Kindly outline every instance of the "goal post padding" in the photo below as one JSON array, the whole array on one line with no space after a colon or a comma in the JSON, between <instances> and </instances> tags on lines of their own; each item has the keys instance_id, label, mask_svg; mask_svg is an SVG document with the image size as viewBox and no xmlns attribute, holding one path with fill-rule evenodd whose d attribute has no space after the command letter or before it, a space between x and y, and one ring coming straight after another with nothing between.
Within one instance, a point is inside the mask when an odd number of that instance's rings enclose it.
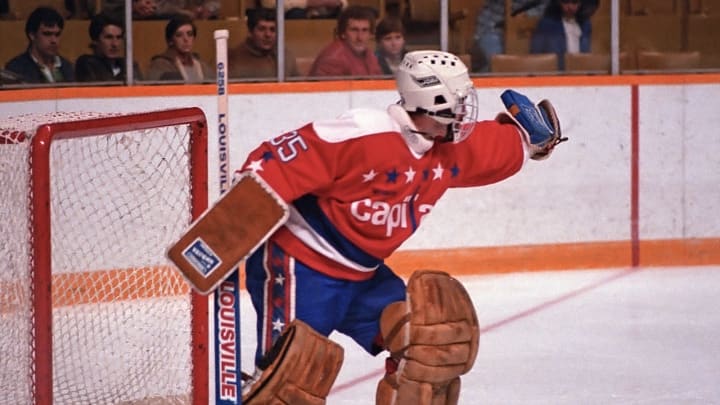
<instances>
[{"instance_id":1,"label":"goal post padding","mask_svg":"<svg viewBox=\"0 0 720 405\"><path fill-rule=\"evenodd\" d=\"M164 251L207 206L207 121L202 111L196 107L132 114L70 113L30 114L0 120L0 208L4 218L0 223L0 254L4 264L0 274L0 393L0 404L141 403L155 400L163 403L208 404L207 298L194 294L165 258Z\"/></svg>"}]
</instances>

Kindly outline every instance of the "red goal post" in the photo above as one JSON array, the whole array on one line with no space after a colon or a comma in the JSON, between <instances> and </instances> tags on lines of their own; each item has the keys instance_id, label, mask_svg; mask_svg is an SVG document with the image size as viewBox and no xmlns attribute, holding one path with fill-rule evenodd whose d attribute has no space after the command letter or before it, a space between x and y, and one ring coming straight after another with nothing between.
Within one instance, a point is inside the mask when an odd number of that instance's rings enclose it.
<instances>
[{"instance_id":1,"label":"red goal post","mask_svg":"<svg viewBox=\"0 0 720 405\"><path fill-rule=\"evenodd\" d=\"M120 404L169 403L201 405L208 404L208 298L194 294L165 258L165 249L208 207L207 124L203 111L195 107L134 114L62 113L24 115L0 120L0 205L4 219L0 223L0 255L4 263L0 275L0 404L107 403Z\"/></svg>"}]
</instances>

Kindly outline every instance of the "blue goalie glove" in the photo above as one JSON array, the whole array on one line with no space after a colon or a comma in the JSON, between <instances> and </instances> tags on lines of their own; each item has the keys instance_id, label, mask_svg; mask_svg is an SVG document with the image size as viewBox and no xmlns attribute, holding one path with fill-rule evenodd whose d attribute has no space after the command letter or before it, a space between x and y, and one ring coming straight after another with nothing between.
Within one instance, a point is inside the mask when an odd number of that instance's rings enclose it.
<instances>
[{"instance_id":1,"label":"blue goalie glove","mask_svg":"<svg viewBox=\"0 0 720 405\"><path fill-rule=\"evenodd\" d=\"M547 158L557 144L568 140L567 136L562 138L559 120L552 104L547 100L542 100L536 105L525 96L513 90L507 90L502 93L501 98L509 114L500 114L497 119L501 122L512 122L520 128L525 136L530 150L530 158L540 160Z\"/></svg>"}]
</instances>

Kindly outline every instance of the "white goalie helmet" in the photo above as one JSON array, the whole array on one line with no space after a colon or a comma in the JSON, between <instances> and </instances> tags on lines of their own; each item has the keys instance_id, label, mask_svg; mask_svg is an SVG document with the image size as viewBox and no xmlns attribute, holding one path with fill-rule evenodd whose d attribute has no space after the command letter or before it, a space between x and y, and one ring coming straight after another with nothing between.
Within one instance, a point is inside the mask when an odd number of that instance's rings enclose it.
<instances>
[{"instance_id":1,"label":"white goalie helmet","mask_svg":"<svg viewBox=\"0 0 720 405\"><path fill-rule=\"evenodd\" d=\"M478 109L477 95L469 76L467 67L457 56L446 52L432 50L408 52L404 57L396 74L396 84L401 97L400 104L407 112L421 112L429 115L438 122L449 125L448 135L446 141L460 142L469 135L477 119Z\"/></svg>"}]
</instances>

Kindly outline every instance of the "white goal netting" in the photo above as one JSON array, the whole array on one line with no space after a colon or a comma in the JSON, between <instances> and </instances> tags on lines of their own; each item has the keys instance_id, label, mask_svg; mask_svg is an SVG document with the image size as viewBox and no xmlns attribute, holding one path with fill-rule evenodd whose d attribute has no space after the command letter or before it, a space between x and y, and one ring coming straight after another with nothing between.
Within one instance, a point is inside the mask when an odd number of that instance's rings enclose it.
<instances>
[{"instance_id":1,"label":"white goal netting","mask_svg":"<svg viewBox=\"0 0 720 405\"><path fill-rule=\"evenodd\" d=\"M43 115L27 115L0 121L0 246L0 362L0 405L36 404L44 386L52 385L53 404L190 403L192 388L191 301L188 287L167 262L163 252L191 222L191 198L192 190L190 148L194 127L188 123L145 128L133 114L122 117L92 113L60 113ZM37 339L43 320L43 308L35 298L43 295L50 297L52 334L50 346ZM33 141L39 126L50 123L65 123L57 129L51 125L48 160ZM51 291L35 291L34 279L49 283ZM50 230L48 251L42 247L44 225ZM40 372L51 363L52 381L46 381ZM46 181L50 196L32 190ZM49 204L49 221L41 215L45 196ZM92 118L99 129L90 130L83 123ZM40 212L32 209L40 200Z\"/></svg>"}]
</instances>

